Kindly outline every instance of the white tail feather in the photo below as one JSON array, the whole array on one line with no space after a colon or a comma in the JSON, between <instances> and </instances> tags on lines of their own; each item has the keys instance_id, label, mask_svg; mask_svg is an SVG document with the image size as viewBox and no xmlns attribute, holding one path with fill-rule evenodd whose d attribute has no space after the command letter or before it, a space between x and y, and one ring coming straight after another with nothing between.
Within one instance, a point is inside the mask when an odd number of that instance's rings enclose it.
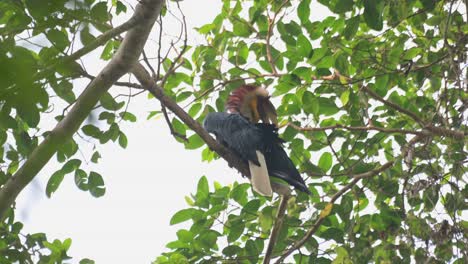
<instances>
[{"instance_id":1,"label":"white tail feather","mask_svg":"<svg viewBox=\"0 0 468 264\"><path fill-rule=\"evenodd\" d=\"M265 160L264 156L260 151L256 151L257 156L260 166L256 165L249 160L249 166L251 177L251 183L254 190L260 194L266 196L272 196L272 190L269 177L268 171Z\"/></svg>"}]
</instances>

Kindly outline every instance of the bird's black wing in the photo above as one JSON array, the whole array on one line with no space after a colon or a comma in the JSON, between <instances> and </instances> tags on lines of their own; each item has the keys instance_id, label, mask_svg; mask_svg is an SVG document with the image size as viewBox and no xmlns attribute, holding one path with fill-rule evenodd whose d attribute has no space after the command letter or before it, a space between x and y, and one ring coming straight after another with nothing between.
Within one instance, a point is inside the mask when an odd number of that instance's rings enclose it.
<instances>
[{"instance_id":1,"label":"bird's black wing","mask_svg":"<svg viewBox=\"0 0 468 264\"><path fill-rule=\"evenodd\" d=\"M250 161L259 166L256 150L260 150L260 146L262 145L262 131L239 114L230 114L222 112L212 112L207 115L203 124L205 129L209 132L215 134L218 140L237 153L240 157L246 161Z\"/></svg>"},{"instance_id":2,"label":"bird's black wing","mask_svg":"<svg viewBox=\"0 0 468 264\"><path fill-rule=\"evenodd\" d=\"M260 123L255 125L262 131L263 144L262 147L262 151L265 157L269 174L274 177L284 180L298 189L309 194L311 194L307 187L303 179L293 163L285 151L282 146L283 141L279 136L277 132L277 128L270 124L264 124Z\"/></svg>"}]
</instances>

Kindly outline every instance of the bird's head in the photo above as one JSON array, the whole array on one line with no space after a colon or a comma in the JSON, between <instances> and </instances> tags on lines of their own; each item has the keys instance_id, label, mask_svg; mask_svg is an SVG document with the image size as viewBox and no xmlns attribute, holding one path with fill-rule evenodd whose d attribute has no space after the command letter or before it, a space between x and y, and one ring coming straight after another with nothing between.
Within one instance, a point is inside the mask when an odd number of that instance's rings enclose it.
<instances>
[{"instance_id":1,"label":"bird's head","mask_svg":"<svg viewBox=\"0 0 468 264\"><path fill-rule=\"evenodd\" d=\"M277 114L275 109L273 105L269 99L270 97L268 91L264 88L259 86L251 85L242 85L231 93L227 101L226 108L229 113L239 113L253 123L258 123L260 120L264 123L269 123L277 125Z\"/></svg>"}]
</instances>

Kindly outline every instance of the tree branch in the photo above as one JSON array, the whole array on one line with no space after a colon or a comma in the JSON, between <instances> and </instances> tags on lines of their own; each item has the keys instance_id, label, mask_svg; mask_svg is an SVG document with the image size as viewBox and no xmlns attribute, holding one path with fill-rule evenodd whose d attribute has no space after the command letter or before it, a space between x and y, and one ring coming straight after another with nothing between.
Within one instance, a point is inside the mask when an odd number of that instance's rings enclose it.
<instances>
[{"instance_id":1,"label":"tree branch","mask_svg":"<svg viewBox=\"0 0 468 264\"><path fill-rule=\"evenodd\" d=\"M385 99L370 89L366 85L362 85L360 89L376 100L393 109L406 115L410 117L418 123L425 129L431 132L433 135L450 137L451 138L464 140L467 134L466 132L457 130L447 129L449 128L437 127L432 125L422 119L414 113L401 107L398 105ZM352 81L354 79L341 75L336 69L334 73L332 79L336 79L343 78L348 81ZM419 135L424 136L429 134L424 132L410 133L410 131L404 130L400 130L400 132L394 131L391 133L402 133ZM391 132L389 131L382 131L385 132Z\"/></svg>"},{"instance_id":2,"label":"tree branch","mask_svg":"<svg viewBox=\"0 0 468 264\"><path fill-rule=\"evenodd\" d=\"M170 110L206 142L210 149L216 152L227 161L230 166L233 166L244 175L250 177L250 173L246 163L245 163L227 148L217 142L202 126L187 113L174 101L171 98L164 94L163 89L156 84L144 67L140 64L137 64L133 67L132 72L143 87L147 90L164 105Z\"/></svg>"},{"instance_id":3,"label":"tree branch","mask_svg":"<svg viewBox=\"0 0 468 264\"><path fill-rule=\"evenodd\" d=\"M334 129L343 129L353 131L369 131L373 130L382 132L387 133L392 133L411 134L424 136L422 135L428 135L428 133L423 131L418 131L399 129L387 128L371 126L366 126L356 127L346 126L339 124L330 126L322 127L301 127L289 122L287 125L299 131L324 131Z\"/></svg>"},{"instance_id":4,"label":"tree branch","mask_svg":"<svg viewBox=\"0 0 468 264\"><path fill-rule=\"evenodd\" d=\"M376 100L381 102L385 105L409 116L410 117L422 126L424 127L426 125L424 121L414 113L405 109L394 103L387 100L386 100L370 89L365 85L361 85L361 90L362 90Z\"/></svg>"},{"instance_id":5,"label":"tree branch","mask_svg":"<svg viewBox=\"0 0 468 264\"><path fill-rule=\"evenodd\" d=\"M170 110L189 127L197 134L198 134L211 150L216 152L220 156L227 161L230 167L234 167L243 175L250 178L250 172L246 163L230 150L218 142L195 120L181 107L176 102L166 95L161 87L157 85L155 81L151 77L143 65L137 64L133 67L132 72L140 83L146 89L156 98ZM291 191L289 186L284 185L272 182L272 189L277 193L281 195L289 195Z\"/></svg>"},{"instance_id":6,"label":"tree branch","mask_svg":"<svg viewBox=\"0 0 468 264\"><path fill-rule=\"evenodd\" d=\"M283 224L284 219L287 206L290 196L288 195L281 195L275 222L272 230L270 236L269 242L263 263L264 264L269 264L271 259L274 247L276 245L276 241L279 233Z\"/></svg>"},{"instance_id":7,"label":"tree branch","mask_svg":"<svg viewBox=\"0 0 468 264\"><path fill-rule=\"evenodd\" d=\"M59 122L53 130L49 133L41 144L35 148L25 163L19 169L4 185L0 190L0 220L5 217L7 211L13 203L18 195L34 178L56 152L59 146L71 139L73 135L79 128L103 94L122 76L130 70L133 65L137 62L156 19L159 14L164 3L162 0L141 0L136 7L135 12L130 21L139 21L138 25L129 30L118 50L112 59L98 75L95 79L90 82L78 99L65 118Z\"/></svg>"},{"instance_id":8,"label":"tree branch","mask_svg":"<svg viewBox=\"0 0 468 264\"><path fill-rule=\"evenodd\" d=\"M328 210L324 209L316 221L309 229L302 239L298 241L281 255L281 257L275 262L278 264L284 263L284 259L290 255L294 251L302 247L313 234L317 231L321 224L329 214L331 210L331 207L329 207ZM353 180L332 196L328 204L332 206L334 202L346 192L359 182L361 179L371 177L376 175L393 166L394 161L389 161L380 167L364 173L355 175L353 176ZM323 213L327 210L329 213Z\"/></svg>"}]
</instances>

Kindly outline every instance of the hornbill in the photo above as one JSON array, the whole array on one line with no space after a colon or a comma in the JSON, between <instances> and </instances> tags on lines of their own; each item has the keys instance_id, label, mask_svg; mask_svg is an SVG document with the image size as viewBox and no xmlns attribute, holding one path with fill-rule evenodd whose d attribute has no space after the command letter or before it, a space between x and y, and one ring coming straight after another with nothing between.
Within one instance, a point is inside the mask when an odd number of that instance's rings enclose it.
<instances>
[{"instance_id":1,"label":"hornbill","mask_svg":"<svg viewBox=\"0 0 468 264\"><path fill-rule=\"evenodd\" d=\"M227 112L215 113L208 113L203 125L207 131L214 134L219 142L223 144L233 151L245 161L249 164L252 185L255 191L265 196L272 196L272 191L269 176L277 177L287 182L303 192L311 194L302 178L294 165L287 155L282 146L283 141L278 135L276 111L269 99L268 93L264 88L251 85L243 85L230 94L226 107ZM256 123L261 120L264 123Z\"/></svg>"}]
</instances>

